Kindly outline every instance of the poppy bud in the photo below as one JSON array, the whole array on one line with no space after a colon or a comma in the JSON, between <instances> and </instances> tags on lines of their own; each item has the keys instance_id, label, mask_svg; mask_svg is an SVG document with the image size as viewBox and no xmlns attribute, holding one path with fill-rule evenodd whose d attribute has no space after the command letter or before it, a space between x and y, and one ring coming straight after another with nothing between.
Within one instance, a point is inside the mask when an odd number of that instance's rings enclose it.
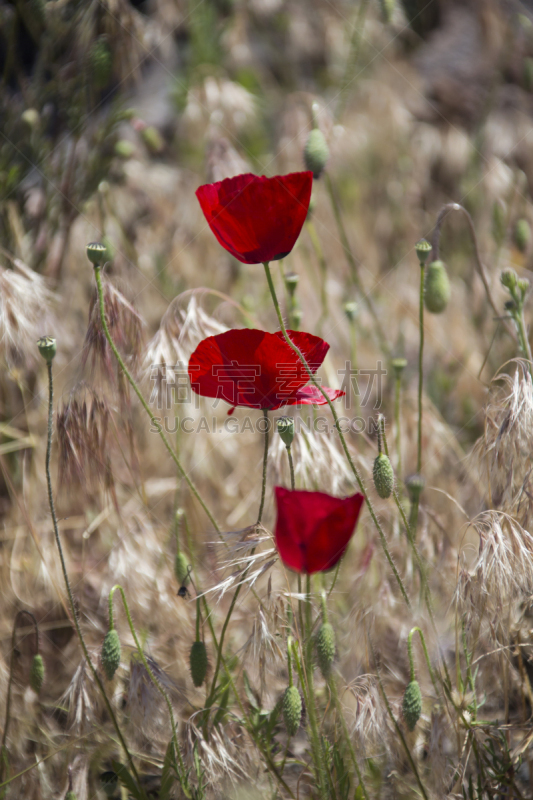
<instances>
[{"instance_id":1,"label":"poppy bud","mask_svg":"<svg viewBox=\"0 0 533 800\"><path fill-rule=\"evenodd\" d=\"M325 679L329 676L334 661L336 649L336 641L335 632L332 626L329 622L325 621L321 623L317 633L315 639L318 666Z\"/></svg>"},{"instance_id":2,"label":"poppy bud","mask_svg":"<svg viewBox=\"0 0 533 800\"><path fill-rule=\"evenodd\" d=\"M29 681L30 686L36 694L39 694L43 684L45 672L43 659L40 654L34 655L31 667Z\"/></svg>"},{"instance_id":3,"label":"poppy bud","mask_svg":"<svg viewBox=\"0 0 533 800\"><path fill-rule=\"evenodd\" d=\"M304 160L306 168L313 172L313 178L318 179L323 171L329 157L329 149L323 133L319 128L315 128L309 133L304 150Z\"/></svg>"},{"instance_id":4,"label":"poppy bud","mask_svg":"<svg viewBox=\"0 0 533 800\"><path fill-rule=\"evenodd\" d=\"M55 338L48 336L43 336L38 340L37 345L39 351L44 360L49 364L52 362L56 354L57 346Z\"/></svg>"},{"instance_id":5,"label":"poppy bud","mask_svg":"<svg viewBox=\"0 0 533 800\"><path fill-rule=\"evenodd\" d=\"M405 358L397 358L392 360L392 366L394 370L396 378L400 378L408 362Z\"/></svg>"},{"instance_id":6,"label":"poppy bud","mask_svg":"<svg viewBox=\"0 0 533 800\"><path fill-rule=\"evenodd\" d=\"M285 275L285 283L290 296L293 297L299 281L299 277L297 273L292 272Z\"/></svg>"},{"instance_id":7,"label":"poppy bud","mask_svg":"<svg viewBox=\"0 0 533 800\"><path fill-rule=\"evenodd\" d=\"M373 478L376 490L379 496L384 499L389 498L392 493L394 485L394 472L390 460L386 454L381 453L375 458L373 469Z\"/></svg>"},{"instance_id":8,"label":"poppy bud","mask_svg":"<svg viewBox=\"0 0 533 800\"><path fill-rule=\"evenodd\" d=\"M302 713L302 702L300 694L296 687L292 685L285 690L282 703L282 711L286 729L289 736L294 736L297 732L300 725Z\"/></svg>"},{"instance_id":9,"label":"poppy bud","mask_svg":"<svg viewBox=\"0 0 533 800\"><path fill-rule=\"evenodd\" d=\"M108 680L112 680L116 671L120 665L121 651L121 646L119 636L115 628L108 630L103 642L101 653L101 662Z\"/></svg>"},{"instance_id":10,"label":"poppy bud","mask_svg":"<svg viewBox=\"0 0 533 800\"><path fill-rule=\"evenodd\" d=\"M416 243L415 248L420 264L425 264L430 253L432 249L431 244L425 239L421 239Z\"/></svg>"},{"instance_id":11,"label":"poppy bud","mask_svg":"<svg viewBox=\"0 0 533 800\"><path fill-rule=\"evenodd\" d=\"M512 269L503 270L500 276L500 280L503 286L509 290L513 294L516 288L518 279L516 272Z\"/></svg>"},{"instance_id":12,"label":"poppy bud","mask_svg":"<svg viewBox=\"0 0 533 800\"><path fill-rule=\"evenodd\" d=\"M409 497L411 503L417 503L425 486L425 482L422 476L415 473L406 480L406 485Z\"/></svg>"},{"instance_id":13,"label":"poppy bud","mask_svg":"<svg viewBox=\"0 0 533 800\"><path fill-rule=\"evenodd\" d=\"M358 304L353 301L349 301L344 304L343 309L344 313L348 320L348 321L352 322L356 320L358 313Z\"/></svg>"},{"instance_id":14,"label":"poppy bud","mask_svg":"<svg viewBox=\"0 0 533 800\"><path fill-rule=\"evenodd\" d=\"M75 793L71 790L69 791L68 791L65 797L65 800L77 800L77 797Z\"/></svg>"},{"instance_id":15,"label":"poppy bud","mask_svg":"<svg viewBox=\"0 0 533 800\"><path fill-rule=\"evenodd\" d=\"M514 237L517 248L523 253L525 252L529 243L531 236L531 230L528 222L524 219L519 219L516 224L514 233Z\"/></svg>"},{"instance_id":16,"label":"poppy bud","mask_svg":"<svg viewBox=\"0 0 533 800\"><path fill-rule=\"evenodd\" d=\"M111 51L105 36L101 36L93 44L89 54L89 66L95 89L100 90L104 89L108 84L110 80L112 72L112 56Z\"/></svg>"},{"instance_id":17,"label":"poppy bud","mask_svg":"<svg viewBox=\"0 0 533 800\"><path fill-rule=\"evenodd\" d=\"M506 232L506 221L505 208L502 201L498 200L494 202L492 213L492 234L495 241L498 246L502 244L505 238Z\"/></svg>"},{"instance_id":18,"label":"poppy bud","mask_svg":"<svg viewBox=\"0 0 533 800\"><path fill-rule=\"evenodd\" d=\"M422 695L418 681L412 680L408 685L405 691L402 704L403 715L409 731L413 731L421 715L422 709Z\"/></svg>"},{"instance_id":19,"label":"poppy bud","mask_svg":"<svg viewBox=\"0 0 533 800\"><path fill-rule=\"evenodd\" d=\"M208 665L207 651L204 642L200 640L196 640L192 645L190 653L190 670L194 685L199 688L203 683L206 677Z\"/></svg>"},{"instance_id":20,"label":"poppy bud","mask_svg":"<svg viewBox=\"0 0 533 800\"><path fill-rule=\"evenodd\" d=\"M180 586L185 586L188 584L190 576L189 575L189 566L188 561L185 555L180 550L176 554L174 565L174 570L177 581Z\"/></svg>"},{"instance_id":21,"label":"poppy bud","mask_svg":"<svg viewBox=\"0 0 533 800\"><path fill-rule=\"evenodd\" d=\"M125 159L129 159L135 154L136 150L135 145L127 139L121 139L115 143L114 150L116 155L121 158Z\"/></svg>"},{"instance_id":22,"label":"poppy bud","mask_svg":"<svg viewBox=\"0 0 533 800\"><path fill-rule=\"evenodd\" d=\"M87 245L86 250L87 256L88 258L94 266L100 266L106 261L107 257L107 249L104 243L98 242L92 242Z\"/></svg>"},{"instance_id":23,"label":"poppy bud","mask_svg":"<svg viewBox=\"0 0 533 800\"><path fill-rule=\"evenodd\" d=\"M286 447L290 447L294 438L294 418L286 416L287 417L281 417L277 419L277 431Z\"/></svg>"},{"instance_id":24,"label":"poppy bud","mask_svg":"<svg viewBox=\"0 0 533 800\"><path fill-rule=\"evenodd\" d=\"M424 297L426 309L430 312L436 314L442 313L446 307L449 301L451 292L450 284L446 269L443 262L439 260L431 263L428 268L425 283L425 297Z\"/></svg>"},{"instance_id":25,"label":"poppy bud","mask_svg":"<svg viewBox=\"0 0 533 800\"><path fill-rule=\"evenodd\" d=\"M141 137L148 150L153 154L158 154L162 152L165 146L164 140L161 134L157 128L153 126L148 126L141 131Z\"/></svg>"}]
</instances>

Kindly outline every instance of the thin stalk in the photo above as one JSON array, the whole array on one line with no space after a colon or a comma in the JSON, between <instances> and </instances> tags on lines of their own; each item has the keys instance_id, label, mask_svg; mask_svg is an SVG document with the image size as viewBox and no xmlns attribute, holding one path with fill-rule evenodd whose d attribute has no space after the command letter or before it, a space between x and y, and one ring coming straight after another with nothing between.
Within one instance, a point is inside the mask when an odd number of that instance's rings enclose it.
<instances>
[{"instance_id":1,"label":"thin stalk","mask_svg":"<svg viewBox=\"0 0 533 800\"><path fill-rule=\"evenodd\" d=\"M397 463L397 471L400 481L402 477L402 458L401 435L401 398L402 378L401 373L396 375L395 384L395 415L396 437Z\"/></svg>"},{"instance_id":2,"label":"thin stalk","mask_svg":"<svg viewBox=\"0 0 533 800\"><path fill-rule=\"evenodd\" d=\"M328 312L328 302L327 287L326 283L327 279L327 264L313 220L309 218L306 223L307 228L311 241L314 250L319 264L321 283L320 289L321 299L321 316L319 321L318 328L320 331L323 321L327 320Z\"/></svg>"},{"instance_id":3,"label":"thin stalk","mask_svg":"<svg viewBox=\"0 0 533 800\"><path fill-rule=\"evenodd\" d=\"M290 473L291 489L293 492L295 489L295 480L294 465L290 446L286 446L287 453Z\"/></svg>"},{"instance_id":4,"label":"thin stalk","mask_svg":"<svg viewBox=\"0 0 533 800\"><path fill-rule=\"evenodd\" d=\"M172 729L172 737L177 760L179 761L180 770L179 777L180 786L186 797L191 798L191 789L187 777L187 772L184 765L179 747L177 736L177 730L172 705L168 694L149 666L139 641L135 630L124 590L122 586L116 584L111 589L109 595L110 621L112 612L114 591L119 590L121 596L129 627L142 663L154 685L165 700L169 713Z\"/></svg>"},{"instance_id":5,"label":"thin stalk","mask_svg":"<svg viewBox=\"0 0 533 800\"><path fill-rule=\"evenodd\" d=\"M390 356L390 347L388 343L380 321L379 316L371 298L365 291L362 285L358 270L357 263L349 242L342 217L341 211L329 174L325 172L325 181L341 242L350 269L350 273L352 281L362 298L373 320L379 344L382 351L387 358Z\"/></svg>"},{"instance_id":6,"label":"thin stalk","mask_svg":"<svg viewBox=\"0 0 533 800\"><path fill-rule=\"evenodd\" d=\"M69 600L70 607L77 634L86 660L95 681L100 691L122 747L125 753L143 799L147 797L140 781L140 778L127 745L123 736L115 714L107 695L104 686L92 661L82 633L66 567L58 526L53 496L50 466L53 423L53 386L52 363L47 362L49 390L48 417L48 429L46 458L45 465L49 503L52 519L55 538L60 558L61 566Z\"/></svg>"},{"instance_id":7,"label":"thin stalk","mask_svg":"<svg viewBox=\"0 0 533 800\"><path fill-rule=\"evenodd\" d=\"M421 474L422 464L422 418L423 410L422 406L423 384L423 360L424 338L424 300L425 278L425 266L423 262L420 262L420 286L419 309L419 351L418 370L419 374L418 391L418 425L417 448L417 473Z\"/></svg>"},{"instance_id":8,"label":"thin stalk","mask_svg":"<svg viewBox=\"0 0 533 800\"><path fill-rule=\"evenodd\" d=\"M517 329L520 347L522 350L528 361L528 365L531 377L533 378L533 361L531 349L528 337L524 318L523 305L515 320Z\"/></svg>"},{"instance_id":9,"label":"thin stalk","mask_svg":"<svg viewBox=\"0 0 533 800\"><path fill-rule=\"evenodd\" d=\"M412 639L415 633L418 633L420 637L427 666L429 674L437 696L439 696L439 691L432 667L431 666L424 635L420 627L417 626L412 628L408 636L408 643L407 641L410 667L410 679L411 681L415 680L415 673L413 652L412 643Z\"/></svg>"},{"instance_id":10,"label":"thin stalk","mask_svg":"<svg viewBox=\"0 0 533 800\"><path fill-rule=\"evenodd\" d=\"M221 536L220 529L209 509L191 480L185 471L177 455L164 433L161 425L150 409L131 373L128 370L111 336L106 320L104 298L101 275L101 266L95 266L94 270L95 274L99 303L100 317L105 336L123 372L153 424L157 430L166 448L174 462L181 476L186 482L190 490L200 504L219 536Z\"/></svg>"},{"instance_id":11,"label":"thin stalk","mask_svg":"<svg viewBox=\"0 0 533 800\"><path fill-rule=\"evenodd\" d=\"M410 602L403 583L391 556L384 532L376 516L372 503L350 453L344 436L341 429L338 416L331 400L316 378L304 356L288 335L283 319L268 263L264 262L264 267L270 291L282 333L286 341L297 355L305 368L312 383L322 394L332 413L335 423L335 427L339 436L344 452L361 492L364 496L371 516L379 535L382 547L391 568L398 584L406 605L410 608Z\"/></svg>"},{"instance_id":12,"label":"thin stalk","mask_svg":"<svg viewBox=\"0 0 533 800\"><path fill-rule=\"evenodd\" d=\"M269 440L269 426L268 409L262 409L263 414L263 418L265 422L264 443L263 465L262 472L262 482L260 506L259 509L257 522L258 526L261 523L264 507L266 488L268 454Z\"/></svg>"}]
</instances>

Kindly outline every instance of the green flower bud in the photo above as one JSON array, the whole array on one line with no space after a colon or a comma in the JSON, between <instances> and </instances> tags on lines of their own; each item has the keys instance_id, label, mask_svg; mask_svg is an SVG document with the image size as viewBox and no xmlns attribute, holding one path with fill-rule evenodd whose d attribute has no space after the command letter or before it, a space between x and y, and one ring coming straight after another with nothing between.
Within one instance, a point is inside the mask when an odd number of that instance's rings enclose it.
<instances>
[{"instance_id":1,"label":"green flower bud","mask_svg":"<svg viewBox=\"0 0 533 800\"><path fill-rule=\"evenodd\" d=\"M89 54L89 67L94 87L98 90L102 90L109 84L112 73L112 54L105 36L100 36L93 44Z\"/></svg>"},{"instance_id":2,"label":"green flower bud","mask_svg":"<svg viewBox=\"0 0 533 800\"><path fill-rule=\"evenodd\" d=\"M191 647L190 656L190 670L194 685L199 688L203 683L206 677L208 665L207 651L203 641L195 641Z\"/></svg>"},{"instance_id":3,"label":"green flower bud","mask_svg":"<svg viewBox=\"0 0 533 800\"><path fill-rule=\"evenodd\" d=\"M412 503L418 502L421 494L424 488L425 484L423 477L417 474L415 474L406 479L406 485L410 501Z\"/></svg>"},{"instance_id":4,"label":"green flower bud","mask_svg":"<svg viewBox=\"0 0 533 800\"><path fill-rule=\"evenodd\" d=\"M114 151L117 156L124 159L128 159L132 157L135 153L136 149L133 143L126 139L121 139L115 143Z\"/></svg>"},{"instance_id":5,"label":"green flower bud","mask_svg":"<svg viewBox=\"0 0 533 800\"><path fill-rule=\"evenodd\" d=\"M30 673L29 682L30 686L36 694L40 693L44 680L45 672L44 663L41 654L36 654L33 658Z\"/></svg>"},{"instance_id":6,"label":"green flower bud","mask_svg":"<svg viewBox=\"0 0 533 800\"><path fill-rule=\"evenodd\" d=\"M153 154L159 154L164 150L165 144L163 137L157 128L153 126L148 126L141 131L141 137L148 150Z\"/></svg>"},{"instance_id":7,"label":"green flower bud","mask_svg":"<svg viewBox=\"0 0 533 800\"><path fill-rule=\"evenodd\" d=\"M57 346L55 338L48 336L42 336L37 342L37 346L41 355L45 361L49 364L52 362L56 354Z\"/></svg>"},{"instance_id":8,"label":"green flower bud","mask_svg":"<svg viewBox=\"0 0 533 800\"><path fill-rule=\"evenodd\" d=\"M289 736L294 736L297 732L300 726L302 714L302 702L300 694L297 688L293 685L288 687L284 692L282 704L282 712L286 729Z\"/></svg>"},{"instance_id":9,"label":"green flower bud","mask_svg":"<svg viewBox=\"0 0 533 800\"><path fill-rule=\"evenodd\" d=\"M353 301L349 301L344 304L343 309L345 315L350 322L355 321L358 315L358 304Z\"/></svg>"},{"instance_id":10,"label":"green flower bud","mask_svg":"<svg viewBox=\"0 0 533 800\"><path fill-rule=\"evenodd\" d=\"M492 213L492 231L493 237L497 245L500 246L504 241L506 233L506 219L505 208L503 202L498 200L494 202Z\"/></svg>"},{"instance_id":11,"label":"green flower bud","mask_svg":"<svg viewBox=\"0 0 533 800\"><path fill-rule=\"evenodd\" d=\"M373 467L373 478L376 490L379 496L384 499L391 497L394 486L394 471L390 460L386 454L380 453L375 459Z\"/></svg>"},{"instance_id":12,"label":"green flower bud","mask_svg":"<svg viewBox=\"0 0 533 800\"><path fill-rule=\"evenodd\" d=\"M102 266L107 259L107 249L106 245L100 242L92 242L87 245L86 250L87 256L88 258L94 266Z\"/></svg>"},{"instance_id":13,"label":"green flower bud","mask_svg":"<svg viewBox=\"0 0 533 800\"><path fill-rule=\"evenodd\" d=\"M413 731L421 715L422 709L422 696L419 684L416 680L412 680L408 685L405 691L402 704L403 715L409 731Z\"/></svg>"},{"instance_id":14,"label":"green flower bud","mask_svg":"<svg viewBox=\"0 0 533 800\"><path fill-rule=\"evenodd\" d=\"M299 281L299 277L298 274L292 272L285 275L285 283L290 296L293 297Z\"/></svg>"},{"instance_id":15,"label":"green flower bud","mask_svg":"<svg viewBox=\"0 0 533 800\"><path fill-rule=\"evenodd\" d=\"M395 0L380 0L380 4L382 17L385 23L390 23L393 17L395 9Z\"/></svg>"},{"instance_id":16,"label":"green flower bud","mask_svg":"<svg viewBox=\"0 0 533 800\"><path fill-rule=\"evenodd\" d=\"M286 447L290 447L293 441L295 431L294 418L286 416L278 418L276 423L277 427L277 431Z\"/></svg>"},{"instance_id":17,"label":"green flower bud","mask_svg":"<svg viewBox=\"0 0 533 800\"><path fill-rule=\"evenodd\" d=\"M504 287L508 289L510 293L514 293L516 289L517 285L518 279L516 272L512 269L507 269L502 271L500 278L501 283Z\"/></svg>"},{"instance_id":18,"label":"green flower bud","mask_svg":"<svg viewBox=\"0 0 533 800\"><path fill-rule=\"evenodd\" d=\"M318 666L322 674L326 679L329 675L334 661L336 650L336 641L335 632L332 626L329 622L322 622L316 634L315 642Z\"/></svg>"},{"instance_id":19,"label":"green flower bud","mask_svg":"<svg viewBox=\"0 0 533 800\"><path fill-rule=\"evenodd\" d=\"M420 263L425 264L430 253L432 249L431 245L428 241L424 239L420 239L415 246L416 253Z\"/></svg>"},{"instance_id":20,"label":"green flower bud","mask_svg":"<svg viewBox=\"0 0 533 800\"><path fill-rule=\"evenodd\" d=\"M77 800L76 794L71 790L69 791L68 791L65 797L65 800Z\"/></svg>"},{"instance_id":21,"label":"green flower bud","mask_svg":"<svg viewBox=\"0 0 533 800\"><path fill-rule=\"evenodd\" d=\"M523 253L526 251L531 237L531 230L528 221L524 219L519 219L516 224L514 233L514 237L517 248Z\"/></svg>"},{"instance_id":22,"label":"green flower bud","mask_svg":"<svg viewBox=\"0 0 533 800\"><path fill-rule=\"evenodd\" d=\"M424 298L426 309L430 312L436 314L442 313L446 307L449 301L451 293L451 289L449 280L446 269L443 262L439 261L433 261L428 267L425 283L425 294Z\"/></svg>"},{"instance_id":23,"label":"green flower bud","mask_svg":"<svg viewBox=\"0 0 533 800\"><path fill-rule=\"evenodd\" d=\"M121 651L121 646L119 637L115 628L108 630L103 642L101 652L101 662L108 680L112 680L116 671L120 665Z\"/></svg>"},{"instance_id":24,"label":"green flower bud","mask_svg":"<svg viewBox=\"0 0 533 800\"><path fill-rule=\"evenodd\" d=\"M313 172L313 178L318 179L323 171L329 157L329 149L324 135L320 129L314 128L309 134L304 150L304 160L306 168Z\"/></svg>"},{"instance_id":25,"label":"green flower bud","mask_svg":"<svg viewBox=\"0 0 533 800\"><path fill-rule=\"evenodd\" d=\"M186 586L189 582L190 578L188 566L189 568L188 558L180 551L176 553L174 564L174 570L176 579L180 586Z\"/></svg>"}]
</instances>

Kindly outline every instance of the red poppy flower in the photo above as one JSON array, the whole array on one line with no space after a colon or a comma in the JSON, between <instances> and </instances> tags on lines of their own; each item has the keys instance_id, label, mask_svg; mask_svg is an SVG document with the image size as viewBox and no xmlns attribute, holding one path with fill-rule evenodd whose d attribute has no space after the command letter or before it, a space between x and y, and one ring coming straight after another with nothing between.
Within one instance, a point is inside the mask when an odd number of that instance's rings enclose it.
<instances>
[{"instance_id":1,"label":"red poppy flower","mask_svg":"<svg viewBox=\"0 0 533 800\"><path fill-rule=\"evenodd\" d=\"M231 405L265 409L276 409L285 405L313 404L322 405L327 402L315 386L306 386L310 377L296 354L286 342L281 332L271 333L253 329L234 329L205 339L200 343L190 358L188 371L192 388L198 395L223 399ZM303 354L314 373L321 365L330 346L322 339L306 332L288 331L290 337ZM330 399L334 400L345 394L342 390L325 389Z\"/></svg>"},{"instance_id":2,"label":"red poppy flower","mask_svg":"<svg viewBox=\"0 0 533 800\"><path fill-rule=\"evenodd\" d=\"M195 192L208 223L219 243L241 262L251 264L281 259L292 251L307 215L311 195L313 172L307 171L269 178L247 173L215 183L203 185Z\"/></svg>"},{"instance_id":3,"label":"red poppy flower","mask_svg":"<svg viewBox=\"0 0 533 800\"><path fill-rule=\"evenodd\" d=\"M344 499L334 497L326 493L300 490L293 491L277 486L275 490L277 509L277 519L275 531L275 541L281 559L286 566L295 571L308 574L333 568L344 554L352 536L364 501L364 496L360 493Z\"/></svg>"}]
</instances>

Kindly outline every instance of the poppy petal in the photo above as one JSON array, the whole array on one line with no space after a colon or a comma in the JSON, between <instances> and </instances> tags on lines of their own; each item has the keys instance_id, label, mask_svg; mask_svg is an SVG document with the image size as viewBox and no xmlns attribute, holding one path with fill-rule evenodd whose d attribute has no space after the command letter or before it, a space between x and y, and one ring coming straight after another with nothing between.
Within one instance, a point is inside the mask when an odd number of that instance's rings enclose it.
<instances>
[{"instance_id":1,"label":"poppy petal","mask_svg":"<svg viewBox=\"0 0 533 800\"><path fill-rule=\"evenodd\" d=\"M310 385L298 390L292 401L287 405L305 405L309 404L316 405L326 405L327 401L324 397L322 393L317 387ZM322 386L322 390L326 393L331 401L333 401L345 395L345 391Z\"/></svg>"},{"instance_id":2,"label":"poppy petal","mask_svg":"<svg viewBox=\"0 0 533 800\"><path fill-rule=\"evenodd\" d=\"M364 501L363 495L357 494L343 499L334 497L325 493L300 490L289 490L282 487L275 487L275 493L278 513L275 531L276 545L282 561L290 569L308 574L333 568L343 555L352 536Z\"/></svg>"},{"instance_id":3,"label":"poppy petal","mask_svg":"<svg viewBox=\"0 0 533 800\"><path fill-rule=\"evenodd\" d=\"M307 216L312 188L312 172L307 171L270 178L248 174L241 175L215 183L200 186L196 194L205 217L218 242L237 259L244 263L252 264L280 259L292 251Z\"/></svg>"}]
</instances>

